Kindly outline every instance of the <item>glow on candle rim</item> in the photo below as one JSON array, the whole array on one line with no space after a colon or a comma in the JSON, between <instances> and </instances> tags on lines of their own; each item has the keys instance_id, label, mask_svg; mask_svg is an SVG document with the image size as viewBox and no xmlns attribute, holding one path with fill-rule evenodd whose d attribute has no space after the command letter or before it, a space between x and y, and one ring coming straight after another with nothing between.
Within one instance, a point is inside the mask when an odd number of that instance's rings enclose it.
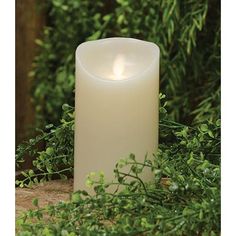
<instances>
[{"instance_id":1,"label":"glow on candle rim","mask_svg":"<svg viewBox=\"0 0 236 236\"><path fill-rule=\"evenodd\" d=\"M140 78L144 74L148 72L157 63L159 59L160 51L159 47L154 43L141 40L132 38L118 37L110 37L112 38L108 38L102 39L89 41L82 43L77 47L75 55L77 59L76 61L78 62L85 73L89 75L89 77L94 79L97 80L101 80L108 83L122 82L133 80ZM93 73L89 72L83 64L80 58L80 51L84 46L89 47L89 44L99 43L103 43L107 41L116 41L120 40L119 41L123 40L125 44L125 42L137 42L148 45L154 49L152 52L154 55L153 54L153 59L149 66L146 67L143 71L138 74L133 75L125 78L119 79L117 79L105 78Z\"/></svg>"},{"instance_id":2,"label":"glow on candle rim","mask_svg":"<svg viewBox=\"0 0 236 236\"><path fill-rule=\"evenodd\" d=\"M115 59L113 63L113 74L114 78L112 79L116 80L120 80L125 78L122 78L124 73L125 65L125 58L123 54L117 54Z\"/></svg>"}]
</instances>

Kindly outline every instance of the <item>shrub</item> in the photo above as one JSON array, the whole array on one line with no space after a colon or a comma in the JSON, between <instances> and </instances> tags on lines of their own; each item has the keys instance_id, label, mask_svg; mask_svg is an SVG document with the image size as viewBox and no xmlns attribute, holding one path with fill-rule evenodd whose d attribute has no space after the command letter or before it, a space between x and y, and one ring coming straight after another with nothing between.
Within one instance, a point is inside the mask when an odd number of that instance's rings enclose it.
<instances>
[{"instance_id":1,"label":"shrub","mask_svg":"<svg viewBox=\"0 0 236 236\"><path fill-rule=\"evenodd\" d=\"M194 127L187 126L173 121L168 117L166 110L166 101L160 108L160 140L159 149L156 154L153 162L147 159L142 163L137 162L133 153L126 159L120 160L114 168L116 180L111 183L105 183L102 174L99 179L91 175L88 180L97 194L91 196L85 191L80 190L74 193L70 201L47 206L26 212L17 219L18 235L159 235L219 235L220 231L220 120L206 122ZM67 174L73 171L73 108L63 105L64 117L61 121L61 125L55 127L51 125L47 126L49 130L19 147L17 155L19 161L24 159L26 152L36 155L35 166L39 173L29 170L24 173L25 179L17 180L17 184L21 186L29 186L35 183L50 180L51 176L56 174L61 178L66 178ZM139 176L144 167L152 169L155 179L153 183L144 183ZM38 152L35 144L42 139L46 142L46 148L42 151ZM111 185L117 185L117 190L123 186L123 190L109 193L105 190ZM123 166L129 166L130 171L123 171ZM126 180L127 176L133 179L131 183ZM161 102L166 97L160 93ZM32 202L37 205L37 199Z\"/></svg>"},{"instance_id":2,"label":"shrub","mask_svg":"<svg viewBox=\"0 0 236 236\"><path fill-rule=\"evenodd\" d=\"M89 182L93 187L96 193L93 197L85 191L80 190L74 193L70 201L47 206L26 212L17 221L19 235L153 235L219 235L220 231L220 120L207 122L195 127L187 126L173 121L168 118L165 108L161 107L161 114L160 129L161 137L158 151L153 162L147 159L142 163L137 162L133 153L126 159L120 160L114 168L116 180L111 183L104 182L103 175L98 173L99 177L89 176ZM52 129L25 145L28 150L35 152L34 148L30 145L43 137L47 145L44 151L39 152L34 164L41 173L37 174L32 170L24 171L25 179L16 181L20 186L29 185L50 179L53 173L64 179L66 173L73 170L73 146L71 142L73 138L73 122L66 120L62 120L62 124L58 127L50 127ZM139 176L144 167L151 169L154 174L155 178L153 183L144 183ZM112 193L105 191L110 185L114 185L118 188ZM66 105L65 113L70 117L70 108ZM129 166L130 171L123 171L124 166ZM60 168L60 163L66 164L64 168ZM20 149L18 154L22 153L26 149ZM127 183L127 176L133 180ZM37 205L37 199L32 202ZM123 185L123 190L118 191ZM63 139L61 143L57 141Z\"/></svg>"},{"instance_id":3,"label":"shrub","mask_svg":"<svg viewBox=\"0 0 236 236\"><path fill-rule=\"evenodd\" d=\"M33 98L39 123L52 123L57 124L61 115L61 105L65 103L74 105L74 55L76 47L83 41L115 36L137 38L157 43L161 51L161 70L160 79L161 91L169 97L168 109L171 116L177 121L190 123L194 121L209 119L213 113L219 113L220 57L220 2L216 0L185 1L175 0L146 1L126 0L108 1L52 0L45 3L49 13L48 25L44 28L44 37L35 41L40 47L40 53L35 59L31 75L33 79Z\"/></svg>"},{"instance_id":4,"label":"shrub","mask_svg":"<svg viewBox=\"0 0 236 236\"><path fill-rule=\"evenodd\" d=\"M98 181L90 175L89 180L96 193L93 197L86 192L79 190L73 194L71 200L25 212L17 221L18 235L170 235L220 235L220 68L220 3L216 0L185 1L175 0L145 1L123 0L112 1L52 0L45 3L49 13L49 25L45 27L43 39L35 41L41 46L40 54L36 57L31 75L34 80L33 95L40 125L47 124L44 129L39 129L39 134L18 146L16 156L16 164L21 165L27 155L33 157L34 169L24 171L22 179L17 179L16 184L22 187L49 180L53 177L66 178L73 174L74 91L74 53L78 44L84 41L114 36L131 37L151 41L159 45L161 52L161 72L160 77L161 91L167 95L168 102L163 102L166 96L160 93L160 131L159 150L154 155L154 161L146 160L142 163L137 162L133 154L117 163L114 169L116 180L112 183L104 182L103 174ZM151 169L155 176L154 182L145 184L139 176L144 166ZM105 191L112 184L123 190L112 193ZM45 142L45 148L39 148L38 143ZM126 176L134 180L127 184ZM130 171L123 171L124 166L129 167ZM34 199L33 204L38 206L38 201Z\"/></svg>"}]
</instances>

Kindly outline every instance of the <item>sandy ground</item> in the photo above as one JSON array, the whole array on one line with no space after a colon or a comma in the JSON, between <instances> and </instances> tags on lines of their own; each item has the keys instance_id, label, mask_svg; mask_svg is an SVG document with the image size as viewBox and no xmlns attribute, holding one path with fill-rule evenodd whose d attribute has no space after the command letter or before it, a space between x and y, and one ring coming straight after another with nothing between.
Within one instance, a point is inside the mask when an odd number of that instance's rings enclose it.
<instances>
[{"instance_id":1,"label":"sandy ground","mask_svg":"<svg viewBox=\"0 0 236 236\"><path fill-rule=\"evenodd\" d=\"M33 206L32 201L35 198L37 198L39 202L39 206L42 207L49 204L54 204L59 202L60 201L68 201L70 198L70 196L73 191L73 179L68 179L70 180L55 180L41 184L35 185L31 188L16 188L16 217L17 217L23 212L30 209L35 209L35 206Z\"/></svg>"}]
</instances>

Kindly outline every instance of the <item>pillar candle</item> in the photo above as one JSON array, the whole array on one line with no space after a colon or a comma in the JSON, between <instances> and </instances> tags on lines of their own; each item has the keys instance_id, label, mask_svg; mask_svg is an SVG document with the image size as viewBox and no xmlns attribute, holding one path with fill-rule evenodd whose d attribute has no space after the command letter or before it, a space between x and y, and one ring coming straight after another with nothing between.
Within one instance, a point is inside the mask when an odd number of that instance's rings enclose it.
<instances>
[{"instance_id":1,"label":"pillar candle","mask_svg":"<svg viewBox=\"0 0 236 236\"><path fill-rule=\"evenodd\" d=\"M113 171L116 163L122 158L128 157L130 153L133 153L139 162L143 162L146 153L150 159L156 150L158 143L158 105L159 83L159 49L157 45L153 43L130 38L108 38L83 43L78 46L76 52L76 79L75 102L75 128L74 163L74 190L83 189L88 190L86 184L86 178L89 173L102 171L105 175L105 180L109 182L115 179ZM142 177L144 181L150 181L153 177L150 170L144 170Z\"/></svg>"}]
</instances>

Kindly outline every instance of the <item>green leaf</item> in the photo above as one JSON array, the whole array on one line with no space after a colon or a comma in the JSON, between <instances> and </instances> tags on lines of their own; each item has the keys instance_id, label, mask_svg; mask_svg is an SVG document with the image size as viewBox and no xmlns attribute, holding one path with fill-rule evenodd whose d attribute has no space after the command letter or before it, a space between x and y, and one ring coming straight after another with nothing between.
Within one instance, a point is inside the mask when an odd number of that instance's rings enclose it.
<instances>
[{"instance_id":1,"label":"green leaf","mask_svg":"<svg viewBox=\"0 0 236 236\"><path fill-rule=\"evenodd\" d=\"M214 138L214 136L211 130L210 131L209 129L208 134L211 138Z\"/></svg>"},{"instance_id":2,"label":"green leaf","mask_svg":"<svg viewBox=\"0 0 236 236\"><path fill-rule=\"evenodd\" d=\"M175 191L179 189L177 188L179 188L177 183L173 182L169 188L170 191Z\"/></svg>"},{"instance_id":3,"label":"green leaf","mask_svg":"<svg viewBox=\"0 0 236 236\"><path fill-rule=\"evenodd\" d=\"M28 177L28 175L25 171L21 171L21 173L24 177Z\"/></svg>"},{"instance_id":4,"label":"green leaf","mask_svg":"<svg viewBox=\"0 0 236 236\"><path fill-rule=\"evenodd\" d=\"M37 45L42 46L43 44L42 40L38 39L36 39L35 42Z\"/></svg>"},{"instance_id":5,"label":"green leaf","mask_svg":"<svg viewBox=\"0 0 236 236\"><path fill-rule=\"evenodd\" d=\"M49 147L46 149L46 153L49 155L52 155L54 151L54 148L53 147Z\"/></svg>"},{"instance_id":6,"label":"green leaf","mask_svg":"<svg viewBox=\"0 0 236 236\"><path fill-rule=\"evenodd\" d=\"M80 195L81 194L76 192L72 194L71 199L73 203L77 203L81 201L82 199Z\"/></svg>"},{"instance_id":7,"label":"green leaf","mask_svg":"<svg viewBox=\"0 0 236 236\"><path fill-rule=\"evenodd\" d=\"M62 107L63 112L64 111L69 110L67 109L71 107L67 104L63 104Z\"/></svg>"},{"instance_id":8,"label":"green leaf","mask_svg":"<svg viewBox=\"0 0 236 236\"><path fill-rule=\"evenodd\" d=\"M55 125L51 124L49 124L44 127L47 129L49 129L53 127Z\"/></svg>"},{"instance_id":9,"label":"green leaf","mask_svg":"<svg viewBox=\"0 0 236 236\"><path fill-rule=\"evenodd\" d=\"M201 131L205 132L208 131L208 125L206 124L202 124L200 127Z\"/></svg>"},{"instance_id":10,"label":"green leaf","mask_svg":"<svg viewBox=\"0 0 236 236\"><path fill-rule=\"evenodd\" d=\"M93 40L94 40L98 39L101 35L101 31L100 30L94 33L94 34L87 38L88 41Z\"/></svg>"},{"instance_id":11,"label":"green leaf","mask_svg":"<svg viewBox=\"0 0 236 236\"><path fill-rule=\"evenodd\" d=\"M48 164L46 167L47 172L49 173L53 173L52 166Z\"/></svg>"},{"instance_id":12,"label":"green leaf","mask_svg":"<svg viewBox=\"0 0 236 236\"><path fill-rule=\"evenodd\" d=\"M135 156L132 152L129 156L129 160L130 159L134 161L135 160Z\"/></svg>"},{"instance_id":13,"label":"green leaf","mask_svg":"<svg viewBox=\"0 0 236 236\"><path fill-rule=\"evenodd\" d=\"M29 175L31 178L34 174L34 171L31 169L31 171L30 169L28 173Z\"/></svg>"},{"instance_id":14,"label":"green leaf","mask_svg":"<svg viewBox=\"0 0 236 236\"><path fill-rule=\"evenodd\" d=\"M38 184L39 182L37 177L36 176L33 180L35 184Z\"/></svg>"},{"instance_id":15,"label":"green leaf","mask_svg":"<svg viewBox=\"0 0 236 236\"><path fill-rule=\"evenodd\" d=\"M120 15L117 20L117 24L122 24L125 18L124 19L124 15Z\"/></svg>"},{"instance_id":16,"label":"green leaf","mask_svg":"<svg viewBox=\"0 0 236 236\"><path fill-rule=\"evenodd\" d=\"M32 201L32 204L37 207L38 207L38 199L36 198L35 197Z\"/></svg>"}]
</instances>

